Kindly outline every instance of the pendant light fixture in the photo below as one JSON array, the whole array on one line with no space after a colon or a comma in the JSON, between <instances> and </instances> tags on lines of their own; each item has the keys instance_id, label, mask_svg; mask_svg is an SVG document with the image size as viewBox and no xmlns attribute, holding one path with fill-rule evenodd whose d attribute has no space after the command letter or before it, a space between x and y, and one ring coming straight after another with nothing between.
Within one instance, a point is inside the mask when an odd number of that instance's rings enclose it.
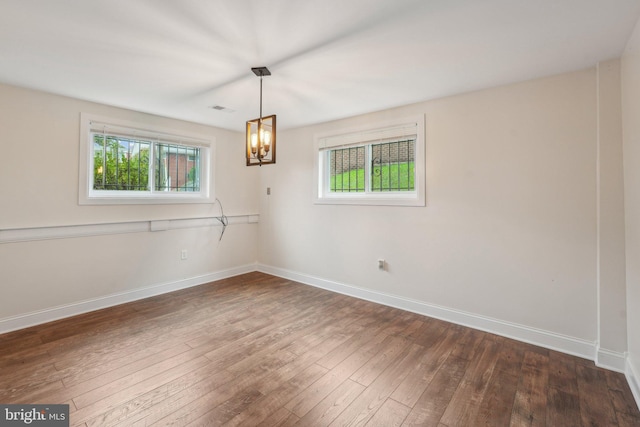
<instances>
[{"instance_id":1,"label":"pendant light fixture","mask_svg":"<svg viewBox=\"0 0 640 427\"><path fill-rule=\"evenodd\" d=\"M251 69L255 75L260 77L260 113L259 118L252 120L246 121L246 165L251 166L256 165L271 164L276 162L276 115L272 115L264 117L262 115L262 77L272 75L266 67L257 67Z\"/></svg>"}]
</instances>

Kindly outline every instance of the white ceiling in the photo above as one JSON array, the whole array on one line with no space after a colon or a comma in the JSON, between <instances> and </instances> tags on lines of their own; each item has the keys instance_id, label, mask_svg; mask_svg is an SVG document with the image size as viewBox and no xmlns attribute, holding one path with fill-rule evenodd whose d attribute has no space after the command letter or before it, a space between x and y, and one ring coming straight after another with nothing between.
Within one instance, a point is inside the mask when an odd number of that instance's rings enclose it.
<instances>
[{"instance_id":1,"label":"white ceiling","mask_svg":"<svg viewBox=\"0 0 640 427\"><path fill-rule=\"evenodd\" d=\"M0 82L12 84L150 113L242 131L245 121L259 116L259 80L249 68L267 65L273 75L264 78L264 115L277 113L279 128L296 127L483 88L595 66L596 62L620 56L640 14L640 0L31 0L0 0ZM217 111L209 107L216 105L227 107L235 112Z\"/></svg>"}]
</instances>

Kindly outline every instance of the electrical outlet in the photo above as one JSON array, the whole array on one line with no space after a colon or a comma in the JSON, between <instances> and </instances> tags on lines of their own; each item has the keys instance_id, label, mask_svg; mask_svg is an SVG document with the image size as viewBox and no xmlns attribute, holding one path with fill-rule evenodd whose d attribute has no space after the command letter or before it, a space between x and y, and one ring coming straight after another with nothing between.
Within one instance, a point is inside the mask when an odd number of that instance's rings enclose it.
<instances>
[{"instance_id":1,"label":"electrical outlet","mask_svg":"<svg viewBox=\"0 0 640 427\"><path fill-rule=\"evenodd\" d=\"M271 194L271 189L272 188L268 187L266 189L266 194L269 195Z\"/></svg>"},{"instance_id":2,"label":"electrical outlet","mask_svg":"<svg viewBox=\"0 0 640 427\"><path fill-rule=\"evenodd\" d=\"M186 249L182 249L181 252L181 260L186 260L188 257L188 253Z\"/></svg>"},{"instance_id":3,"label":"electrical outlet","mask_svg":"<svg viewBox=\"0 0 640 427\"><path fill-rule=\"evenodd\" d=\"M378 269L382 271L386 270L386 261L383 259L378 259Z\"/></svg>"}]
</instances>

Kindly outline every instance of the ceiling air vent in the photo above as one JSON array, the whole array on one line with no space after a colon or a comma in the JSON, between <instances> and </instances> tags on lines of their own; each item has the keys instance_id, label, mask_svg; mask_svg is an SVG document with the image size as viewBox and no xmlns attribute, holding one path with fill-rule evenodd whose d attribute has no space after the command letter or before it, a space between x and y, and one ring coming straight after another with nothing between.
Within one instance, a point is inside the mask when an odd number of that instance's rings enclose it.
<instances>
[{"instance_id":1,"label":"ceiling air vent","mask_svg":"<svg viewBox=\"0 0 640 427\"><path fill-rule=\"evenodd\" d=\"M228 113L232 113L236 111L220 105L213 105L215 106L211 106L210 108L215 110L224 112Z\"/></svg>"}]
</instances>

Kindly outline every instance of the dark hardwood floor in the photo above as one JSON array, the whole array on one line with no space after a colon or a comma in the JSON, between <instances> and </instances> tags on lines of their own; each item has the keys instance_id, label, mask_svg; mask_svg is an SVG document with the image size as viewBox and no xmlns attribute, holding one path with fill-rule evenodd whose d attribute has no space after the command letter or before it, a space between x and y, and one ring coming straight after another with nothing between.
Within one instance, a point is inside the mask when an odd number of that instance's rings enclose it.
<instances>
[{"instance_id":1,"label":"dark hardwood floor","mask_svg":"<svg viewBox=\"0 0 640 427\"><path fill-rule=\"evenodd\" d=\"M623 375L595 367L593 362L456 325L310 287L260 273L252 273L7 334L0 335L0 403L68 403L72 426L222 425L275 426L365 425L370 426L640 426L640 414Z\"/></svg>"}]
</instances>

